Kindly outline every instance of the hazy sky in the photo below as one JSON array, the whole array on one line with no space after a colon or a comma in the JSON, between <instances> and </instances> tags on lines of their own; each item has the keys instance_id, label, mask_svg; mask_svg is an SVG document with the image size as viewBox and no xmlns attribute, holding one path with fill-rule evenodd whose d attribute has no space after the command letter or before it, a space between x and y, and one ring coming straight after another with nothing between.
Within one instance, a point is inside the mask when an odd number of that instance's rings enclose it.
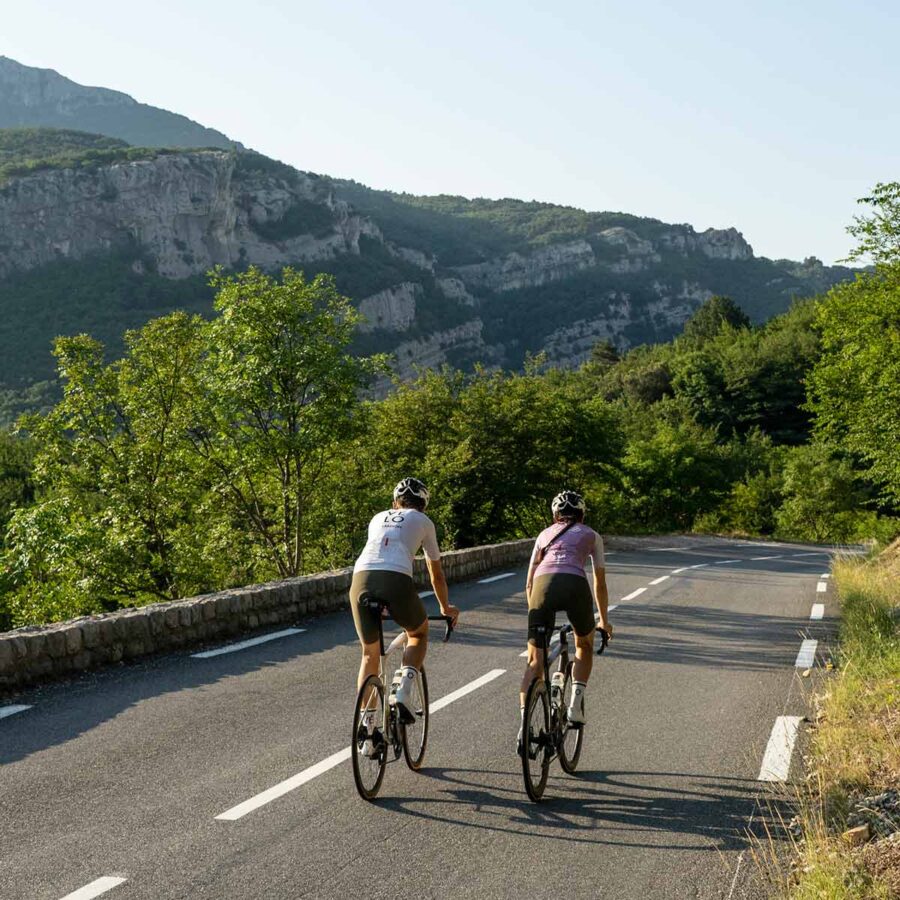
<instances>
[{"instance_id":1,"label":"hazy sky","mask_svg":"<svg viewBox=\"0 0 900 900\"><path fill-rule=\"evenodd\" d=\"M845 255L851 243L843 229L857 210L855 203L875 182L900 179L900 126L898 122L900 4L891 0L708 1L666 0L531 2L306 2L295 0L158 0L150 5L104 0L43 0L4 8L0 52L27 64L55 69L78 82L120 89L140 100L187 115L271 156L308 170L356 179L371 186L413 192L538 199L598 210L620 210L702 228L736 226L762 256L798 258L816 255L828 262Z\"/></svg>"}]
</instances>

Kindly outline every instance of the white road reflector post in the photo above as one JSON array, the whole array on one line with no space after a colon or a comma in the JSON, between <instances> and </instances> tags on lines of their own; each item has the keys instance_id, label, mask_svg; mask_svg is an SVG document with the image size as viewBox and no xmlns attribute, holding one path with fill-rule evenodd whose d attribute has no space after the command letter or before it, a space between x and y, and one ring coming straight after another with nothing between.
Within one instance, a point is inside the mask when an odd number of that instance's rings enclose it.
<instances>
[{"instance_id":1,"label":"white road reflector post","mask_svg":"<svg viewBox=\"0 0 900 900\"><path fill-rule=\"evenodd\" d=\"M763 758L758 780L773 782L785 782L788 777L792 755L802 717L798 716L777 716Z\"/></svg>"}]
</instances>

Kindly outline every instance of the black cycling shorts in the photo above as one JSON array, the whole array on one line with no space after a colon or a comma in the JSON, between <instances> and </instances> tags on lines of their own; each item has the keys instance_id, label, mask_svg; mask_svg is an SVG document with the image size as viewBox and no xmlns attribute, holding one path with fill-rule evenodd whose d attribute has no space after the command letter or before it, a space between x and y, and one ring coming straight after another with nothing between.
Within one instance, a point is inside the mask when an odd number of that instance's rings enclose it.
<instances>
[{"instance_id":1,"label":"black cycling shorts","mask_svg":"<svg viewBox=\"0 0 900 900\"><path fill-rule=\"evenodd\" d=\"M587 578L570 573L555 573L538 576L534 580L529 600L528 625L528 642L540 647L542 643L537 631L538 626L546 628L546 640L554 626L557 612L565 612L577 636L587 636L595 629L594 598Z\"/></svg>"},{"instance_id":2,"label":"black cycling shorts","mask_svg":"<svg viewBox=\"0 0 900 900\"><path fill-rule=\"evenodd\" d=\"M393 620L405 630L412 631L420 627L426 618L426 610L410 575L388 570L362 570L354 573L350 590L351 610L358 635L364 643L371 644L378 640L378 621L376 615L365 602L370 598L377 599L385 603Z\"/></svg>"}]
</instances>

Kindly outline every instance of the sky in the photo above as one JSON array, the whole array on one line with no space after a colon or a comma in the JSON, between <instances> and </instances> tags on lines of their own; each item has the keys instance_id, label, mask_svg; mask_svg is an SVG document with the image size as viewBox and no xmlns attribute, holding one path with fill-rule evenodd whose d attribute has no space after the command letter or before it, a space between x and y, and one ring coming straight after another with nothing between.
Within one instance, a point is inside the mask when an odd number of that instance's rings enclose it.
<instances>
[{"instance_id":1,"label":"sky","mask_svg":"<svg viewBox=\"0 0 900 900\"><path fill-rule=\"evenodd\" d=\"M814 255L828 263L844 257L854 244L844 229L861 209L855 201L879 181L900 180L900 53L900 3L883 1L662 0L536 2L499 0L383 3L306 0L158 0L150 6L100 0L44 0L4 9L0 53L26 64L52 68L80 83L113 88L223 131L247 146L308 171L355 179L373 187L414 193L534 199L595 210L622 211L705 229L735 226L762 256L799 259Z\"/></svg>"}]
</instances>

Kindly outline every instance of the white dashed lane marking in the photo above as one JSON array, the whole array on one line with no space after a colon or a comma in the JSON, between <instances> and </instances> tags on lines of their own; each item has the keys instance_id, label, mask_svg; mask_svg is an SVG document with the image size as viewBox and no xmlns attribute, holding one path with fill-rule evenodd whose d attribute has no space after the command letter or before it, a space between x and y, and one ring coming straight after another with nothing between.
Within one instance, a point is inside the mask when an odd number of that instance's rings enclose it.
<instances>
[{"instance_id":1,"label":"white dashed lane marking","mask_svg":"<svg viewBox=\"0 0 900 900\"><path fill-rule=\"evenodd\" d=\"M775 722L763 758L758 781L783 782L788 778L792 755L802 718L798 716L778 716Z\"/></svg>"},{"instance_id":2,"label":"white dashed lane marking","mask_svg":"<svg viewBox=\"0 0 900 900\"><path fill-rule=\"evenodd\" d=\"M509 572L477 580L479 584L485 584L490 583L514 576L516 574L513 572Z\"/></svg>"},{"instance_id":3,"label":"white dashed lane marking","mask_svg":"<svg viewBox=\"0 0 900 900\"><path fill-rule=\"evenodd\" d=\"M822 593L827 591L827 585L825 581L818 581L816 589L818 593Z\"/></svg>"},{"instance_id":4,"label":"white dashed lane marking","mask_svg":"<svg viewBox=\"0 0 900 900\"><path fill-rule=\"evenodd\" d=\"M654 586L659 584L669 579L671 575L664 575L649 582L649 584Z\"/></svg>"},{"instance_id":5,"label":"white dashed lane marking","mask_svg":"<svg viewBox=\"0 0 900 900\"><path fill-rule=\"evenodd\" d=\"M335 753L316 764L260 793L216 816L215 819L225 821L235 821L279 798L350 759L351 751L349 747ZM434 713L504 674L506 669L494 669L429 705L430 712Z\"/></svg>"},{"instance_id":6,"label":"white dashed lane marking","mask_svg":"<svg viewBox=\"0 0 900 900\"><path fill-rule=\"evenodd\" d=\"M722 565L735 564L744 561L740 559L733 559L731 560L720 561L713 563L716 565Z\"/></svg>"},{"instance_id":7,"label":"white dashed lane marking","mask_svg":"<svg viewBox=\"0 0 900 900\"><path fill-rule=\"evenodd\" d=\"M25 711L33 707L30 705L10 705L8 706L0 707L0 719L2 719Z\"/></svg>"},{"instance_id":8,"label":"white dashed lane marking","mask_svg":"<svg viewBox=\"0 0 900 900\"><path fill-rule=\"evenodd\" d=\"M817 640L808 639L803 640L794 664L796 668L806 669L812 668L815 662L815 657L817 646Z\"/></svg>"},{"instance_id":9,"label":"white dashed lane marking","mask_svg":"<svg viewBox=\"0 0 900 900\"><path fill-rule=\"evenodd\" d=\"M817 603L812 606L810 617L811 620L819 620L823 619L824 615L825 606L821 603Z\"/></svg>"},{"instance_id":10,"label":"white dashed lane marking","mask_svg":"<svg viewBox=\"0 0 900 900\"><path fill-rule=\"evenodd\" d=\"M646 591L647 589L646 587L642 587L621 598L621 602L625 602L634 599Z\"/></svg>"},{"instance_id":11,"label":"white dashed lane marking","mask_svg":"<svg viewBox=\"0 0 900 900\"><path fill-rule=\"evenodd\" d=\"M62 900L91 900L124 883L127 879L123 877L108 876L104 876L63 897Z\"/></svg>"},{"instance_id":12,"label":"white dashed lane marking","mask_svg":"<svg viewBox=\"0 0 900 900\"><path fill-rule=\"evenodd\" d=\"M254 646L285 637L303 633L307 630L300 628L290 628L258 637L249 639L212 650L191 654L191 658L203 659L210 658L225 654L239 651Z\"/></svg>"},{"instance_id":13,"label":"white dashed lane marking","mask_svg":"<svg viewBox=\"0 0 900 900\"><path fill-rule=\"evenodd\" d=\"M774 556L764 556L752 557L750 561L758 561L767 560L780 559L784 557L780 555L776 555Z\"/></svg>"}]
</instances>

